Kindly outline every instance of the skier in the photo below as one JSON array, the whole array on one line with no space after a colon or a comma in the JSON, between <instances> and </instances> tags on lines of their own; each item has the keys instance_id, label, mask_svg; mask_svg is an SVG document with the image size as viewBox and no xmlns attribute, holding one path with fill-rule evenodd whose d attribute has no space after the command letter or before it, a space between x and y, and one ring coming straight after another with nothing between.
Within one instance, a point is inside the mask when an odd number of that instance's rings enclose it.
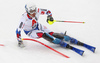
<instances>
[{"instance_id":1,"label":"skier","mask_svg":"<svg viewBox=\"0 0 100 63\"><path fill-rule=\"evenodd\" d=\"M25 9L26 11L23 15L22 13L22 17L21 17L19 25L16 31L17 38L18 42L18 46L21 47L22 47L24 46L23 42L21 38L21 30L23 29L26 35L27 35L32 38L45 38L43 39L50 41L48 42L52 42L52 43L61 45L63 47L68 48L72 50L76 51L76 49L77 48L75 48L64 42L65 41L70 41L72 43L79 45L84 46L84 43L81 42L65 34L57 33L54 32L50 30L45 26L41 24L38 22L39 16L39 15L43 15L46 14L47 16L47 23L48 21L52 21L55 19L53 19L51 11L46 9L37 8L35 4L33 3L28 3L25 5ZM84 51L80 50L77 49L78 51L80 51L82 52L78 54L82 55ZM94 53L94 50L93 51Z\"/></svg>"}]
</instances>

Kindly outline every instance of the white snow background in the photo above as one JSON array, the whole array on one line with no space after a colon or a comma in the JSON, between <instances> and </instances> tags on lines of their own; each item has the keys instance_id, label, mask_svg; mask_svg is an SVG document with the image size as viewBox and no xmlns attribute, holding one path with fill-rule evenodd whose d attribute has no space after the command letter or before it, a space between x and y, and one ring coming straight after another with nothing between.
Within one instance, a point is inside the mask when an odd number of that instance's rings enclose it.
<instances>
[{"instance_id":1,"label":"white snow background","mask_svg":"<svg viewBox=\"0 0 100 63\"><path fill-rule=\"evenodd\" d=\"M0 46L0 63L98 63L100 62L99 58L100 60L100 0L0 0L0 44L4 44L6 46ZM71 58L66 58L62 56L40 44L35 42L29 41L24 41L24 44L27 46L24 48L19 48L17 45L16 34L15 32L22 14L25 12L25 8L24 7L26 2L34 2L37 6L38 8L42 8L51 10L52 13L55 20L67 20L82 21L86 22L85 24L65 23L59 23L57 22L52 25L49 25L46 21L47 16L45 15L41 15L39 19L39 22L44 25L48 27L50 29L55 32L62 32L67 31L67 34L83 42L96 47L96 49L95 53L93 53L87 49L83 47L71 44L73 46L80 49L84 50L85 52L83 56L81 56L74 52L68 49L63 48L58 45L54 44L51 43L41 38L37 40L40 41L61 52L66 55L70 57ZM22 36L23 38L27 37L22 31Z\"/></svg>"}]
</instances>

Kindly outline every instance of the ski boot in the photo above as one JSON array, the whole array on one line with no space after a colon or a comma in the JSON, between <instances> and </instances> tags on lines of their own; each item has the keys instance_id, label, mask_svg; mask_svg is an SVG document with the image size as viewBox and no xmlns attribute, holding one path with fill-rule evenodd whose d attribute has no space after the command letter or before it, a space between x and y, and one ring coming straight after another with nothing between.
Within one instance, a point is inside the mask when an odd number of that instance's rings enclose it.
<instances>
[{"instance_id":1,"label":"ski boot","mask_svg":"<svg viewBox=\"0 0 100 63\"><path fill-rule=\"evenodd\" d=\"M84 43L79 41L76 39L68 36L64 36L65 41L71 41L69 42L77 45L82 46L88 49L93 52L95 52L95 50L96 48L87 44Z\"/></svg>"},{"instance_id":2,"label":"ski boot","mask_svg":"<svg viewBox=\"0 0 100 63\"><path fill-rule=\"evenodd\" d=\"M53 33L53 36L60 39L68 42L69 40L70 42L71 43L82 46L88 49L93 52L95 52L96 47L91 46L87 44L81 42L76 39L71 37L67 35L66 36L66 31L63 35L63 33Z\"/></svg>"}]
</instances>

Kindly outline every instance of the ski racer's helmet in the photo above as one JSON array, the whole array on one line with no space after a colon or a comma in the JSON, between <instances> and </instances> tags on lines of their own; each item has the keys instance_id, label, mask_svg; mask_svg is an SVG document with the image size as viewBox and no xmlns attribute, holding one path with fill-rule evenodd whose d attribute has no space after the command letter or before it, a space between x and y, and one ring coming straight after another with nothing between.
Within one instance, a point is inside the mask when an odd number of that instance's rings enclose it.
<instances>
[{"instance_id":1,"label":"ski racer's helmet","mask_svg":"<svg viewBox=\"0 0 100 63\"><path fill-rule=\"evenodd\" d=\"M31 14L36 13L36 8L37 8L35 4L33 3L28 3L25 5L25 9L28 14Z\"/></svg>"}]
</instances>

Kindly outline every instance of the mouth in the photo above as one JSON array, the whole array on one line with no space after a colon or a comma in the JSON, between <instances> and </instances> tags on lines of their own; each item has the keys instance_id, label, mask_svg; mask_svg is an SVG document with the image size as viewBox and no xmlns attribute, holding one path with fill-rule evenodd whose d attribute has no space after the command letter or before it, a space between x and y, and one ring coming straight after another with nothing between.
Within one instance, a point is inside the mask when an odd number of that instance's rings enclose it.
<instances>
[{"instance_id":1,"label":"mouth","mask_svg":"<svg viewBox=\"0 0 100 63\"><path fill-rule=\"evenodd\" d=\"M35 17L36 13L32 13L34 14L30 14L30 17Z\"/></svg>"}]
</instances>

